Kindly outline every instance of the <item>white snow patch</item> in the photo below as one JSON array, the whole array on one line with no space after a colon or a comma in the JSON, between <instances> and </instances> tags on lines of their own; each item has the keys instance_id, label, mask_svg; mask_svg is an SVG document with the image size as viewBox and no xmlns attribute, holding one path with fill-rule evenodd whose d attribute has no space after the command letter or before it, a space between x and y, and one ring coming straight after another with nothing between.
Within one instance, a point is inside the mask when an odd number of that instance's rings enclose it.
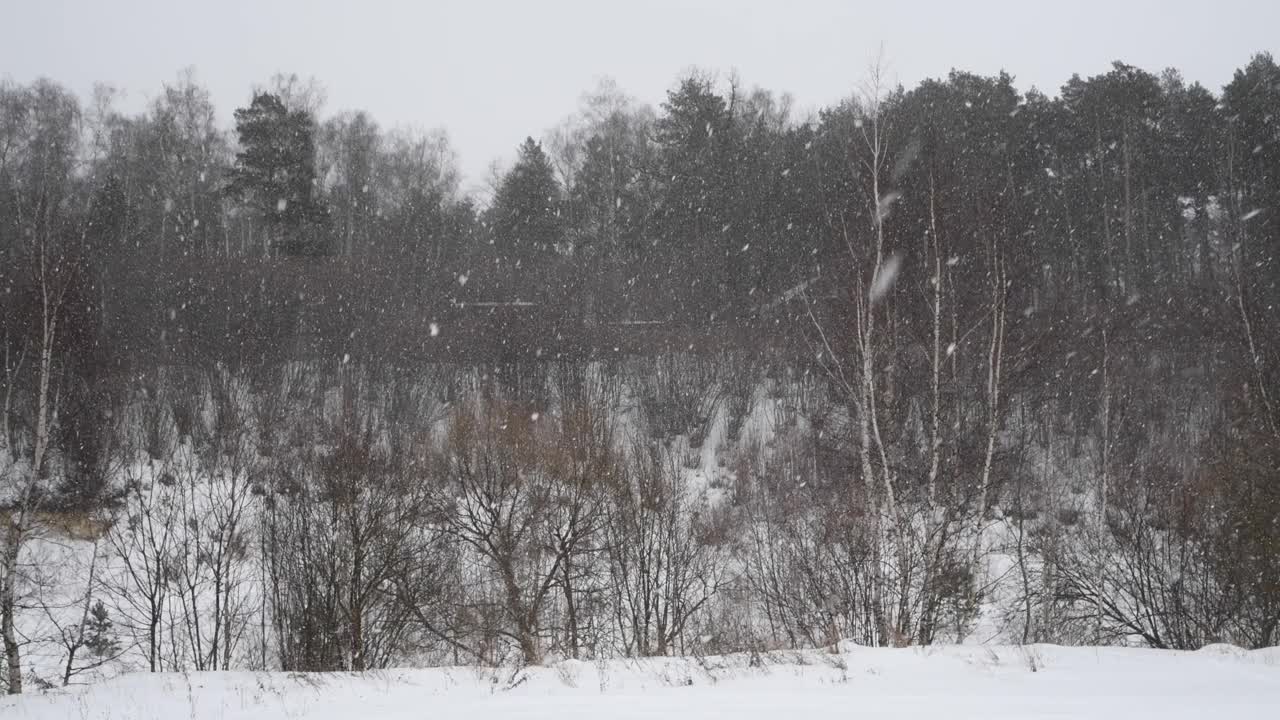
<instances>
[{"instance_id":1,"label":"white snow patch","mask_svg":"<svg viewBox=\"0 0 1280 720\"><path fill-rule=\"evenodd\" d=\"M1117 648L1071 648L1045 645L975 647L867 648L841 643L840 652L785 652L700 658L659 658L587 663L568 661L550 667L401 669L364 673L280 673L132 674L98 685L0 699L0 716L17 720L39 720L131 718L141 720L168 718L266 720L297 718L317 720L438 718L697 718L772 720L781 717L1008 718L1158 718L1162 720L1216 716L1238 719L1271 718L1280 701L1280 651L1182 652Z\"/></svg>"}]
</instances>

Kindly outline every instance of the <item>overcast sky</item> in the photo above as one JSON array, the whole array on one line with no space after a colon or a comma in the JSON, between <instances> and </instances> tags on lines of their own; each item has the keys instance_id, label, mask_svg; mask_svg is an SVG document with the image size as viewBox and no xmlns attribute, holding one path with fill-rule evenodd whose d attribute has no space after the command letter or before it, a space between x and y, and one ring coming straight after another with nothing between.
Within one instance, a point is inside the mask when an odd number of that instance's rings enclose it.
<instances>
[{"instance_id":1,"label":"overcast sky","mask_svg":"<svg viewBox=\"0 0 1280 720\"><path fill-rule=\"evenodd\" d=\"M350 0L0 0L6 30L0 43L0 74L22 83L46 75L86 96L95 81L106 81L127 92L126 109L139 109L183 67L196 66L198 79L211 90L228 127L233 109L247 102L251 88L279 70L317 78L327 91L324 113L365 108L384 126L445 127L457 149L469 186L482 182L493 159L508 160L525 135L538 136L576 109L580 95L611 75L626 92L656 106L681 73L694 66L723 72L736 69L746 84L792 93L800 110L813 110L848 95L882 45L893 78L907 85L957 68L987 74L1008 70L1024 90L1033 85L1053 94L1072 73L1098 74L1117 58L1153 71L1172 66L1216 91L1257 51L1277 53L1280 3L1269 0L1130 0L842 2L834 0L646 1L560 0L433 2Z\"/></svg>"}]
</instances>

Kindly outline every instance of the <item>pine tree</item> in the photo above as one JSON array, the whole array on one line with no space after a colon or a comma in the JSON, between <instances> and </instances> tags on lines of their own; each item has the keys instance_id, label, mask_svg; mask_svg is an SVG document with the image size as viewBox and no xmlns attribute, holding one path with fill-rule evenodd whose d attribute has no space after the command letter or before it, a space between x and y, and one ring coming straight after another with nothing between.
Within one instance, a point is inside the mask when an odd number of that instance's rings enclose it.
<instances>
[{"instance_id":1,"label":"pine tree","mask_svg":"<svg viewBox=\"0 0 1280 720\"><path fill-rule=\"evenodd\" d=\"M682 296L675 299L677 313L705 316L704 311L723 311L725 286L730 272L726 261L735 220L731 206L733 165L732 108L715 92L709 80L698 77L686 78L662 106L664 113L656 124L655 138L660 150L661 178L666 183L659 222L667 267L657 269L659 283L665 278L673 283Z\"/></svg>"},{"instance_id":2,"label":"pine tree","mask_svg":"<svg viewBox=\"0 0 1280 720\"><path fill-rule=\"evenodd\" d=\"M497 192L490 214L499 262L510 279L520 278L514 290L528 294L530 282L536 283L562 241L564 229L559 210L562 195L550 162L539 143L528 137L520 148L517 162L504 178Z\"/></svg>"},{"instance_id":3,"label":"pine tree","mask_svg":"<svg viewBox=\"0 0 1280 720\"><path fill-rule=\"evenodd\" d=\"M272 250L288 255L323 254L322 242L299 233L306 225L321 223L325 216L323 208L314 196L315 174L314 132L311 118L305 111L288 110L277 94L257 93L248 107L236 110L235 114L241 149L237 154L235 167L230 172L231 181L227 189L229 195L248 204L267 225Z\"/></svg>"}]
</instances>

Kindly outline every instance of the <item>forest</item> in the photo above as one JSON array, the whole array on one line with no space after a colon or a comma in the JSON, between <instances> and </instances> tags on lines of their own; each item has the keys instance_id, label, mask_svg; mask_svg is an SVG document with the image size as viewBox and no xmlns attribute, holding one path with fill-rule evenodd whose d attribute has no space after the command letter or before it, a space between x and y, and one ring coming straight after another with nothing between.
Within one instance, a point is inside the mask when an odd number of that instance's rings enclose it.
<instances>
[{"instance_id":1,"label":"forest","mask_svg":"<svg viewBox=\"0 0 1280 720\"><path fill-rule=\"evenodd\" d=\"M983 640L1195 649L1214 642L1258 648L1280 643L1280 65L1261 52L1218 91L1116 61L1104 75L1070 78L1053 94L962 71L902 88L876 70L850 74L848 100L802 117L787 94L746 85L736 74L694 70L676 79L657 108L602 80L558 126L531 131L483 191L467 192L446 132L384 128L365 111L326 112L320 83L281 74L250 90L228 128L193 70L180 73L139 114L125 114L109 85L81 98L55 81L0 82L0 663L10 694L132 670L354 670L433 665L522 666L571 659L717 654L856 644L898 646Z\"/></svg>"}]
</instances>

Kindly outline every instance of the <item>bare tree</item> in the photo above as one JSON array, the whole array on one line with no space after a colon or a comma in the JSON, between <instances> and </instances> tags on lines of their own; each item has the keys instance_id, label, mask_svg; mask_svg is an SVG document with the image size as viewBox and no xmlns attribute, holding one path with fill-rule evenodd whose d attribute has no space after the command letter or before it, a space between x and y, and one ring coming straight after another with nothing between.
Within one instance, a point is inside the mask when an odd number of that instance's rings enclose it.
<instances>
[{"instance_id":1,"label":"bare tree","mask_svg":"<svg viewBox=\"0 0 1280 720\"><path fill-rule=\"evenodd\" d=\"M174 598L180 606L181 626L174 630L182 634L193 666L199 670L230 669L233 651L245 629L248 538L248 517L256 452L250 431L243 419L221 421L197 435L195 446L172 462L167 469L174 481L176 508L178 512L174 562ZM212 393L219 403L241 403L240 397L226 390ZM214 410L215 417L240 416L226 409ZM229 382L231 378L214 376L213 382Z\"/></svg>"},{"instance_id":2,"label":"bare tree","mask_svg":"<svg viewBox=\"0 0 1280 720\"><path fill-rule=\"evenodd\" d=\"M74 677L97 670L119 659L129 648L120 644L108 609L101 599L95 599L95 594L102 589L98 568L101 553L99 540L94 539L91 546L89 564L84 581L84 591L67 606L61 606L47 600L41 601L40 606L48 623L54 627L55 640L65 654L60 681L64 687L70 684ZM80 611L76 620L68 621L62 615L62 611L75 609L77 605Z\"/></svg>"},{"instance_id":3,"label":"bare tree","mask_svg":"<svg viewBox=\"0 0 1280 720\"><path fill-rule=\"evenodd\" d=\"M442 641L451 638L434 613L451 565L442 547L442 532L432 526L430 515L436 488L422 476L430 469L428 436L435 419L427 393L414 391L403 377L394 382L390 375L344 364L336 375L342 404L323 421L325 444L319 449L304 448L277 458L276 476L263 500L261 538L267 597L281 665L290 669L369 669L383 667L408 653L414 643L427 644L417 630ZM390 387L398 391L395 400L382 394Z\"/></svg>"},{"instance_id":4,"label":"bare tree","mask_svg":"<svg viewBox=\"0 0 1280 720\"><path fill-rule=\"evenodd\" d=\"M72 172L79 135L79 108L73 96L43 80L27 89L4 90L6 111L16 122L6 122L0 145L5 148L2 172L12 174L5 186L13 195L10 204L25 244L19 249L18 266L28 273L23 284L34 298L24 325L34 329L16 358L6 350L6 427L11 456L20 460L4 469L12 478L0 530L0 640L4 645L9 693L22 692L22 670L16 619L20 555L38 508L49 493L45 483L50 457L51 437L56 419L61 376L59 351L67 300L77 267L73 244L82 237L82 229L75 227L63 205L71 199ZM20 457L12 447L14 383L31 357L29 404L30 441Z\"/></svg>"},{"instance_id":5,"label":"bare tree","mask_svg":"<svg viewBox=\"0 0 1280 720\"><path fill-rule=\"evenodd\" d=\"M543 658L547 622L544 616L557 588L564 595L569 621L567 644L571 653L580 649L576 611L578 567L573 564L597 529L600 517L600 489L609 483L613 473L611 433L599 407L572 398L560 408L561 418L546 418L489 400L453 413L441 471L451 489L438 513L449 533L484 561L495 585L504 623L496 632L515 643L525 663L537 663Z\"/></svg>"},{"instance_id":6,"label":"bare tree","mask_svg":"<svg viewBox=\"0 0 1280 720\"><path fill-rule=\"evenodd\" d=\"M676 459L646 439L636 438L629 451L625 480L615 485L608 512L608 533L615 615L623 652L642 656L663 655L678 651L687 629L727 579L716 548L704 540L701 515L707 511L706 498L690 488Z\"/></svg>"},{"instance_id":7,"label":"bare tree","mask_svg":"<svg viewBox=\"0 0 1280 720\"><path fill-rule=\"evenodd\" d=\"M620 481L621 469L614 418L621 392L618 377L598 372L588 364L566 364L557 366L558 406L553 417L546 419L552 426L546 435L545 470L553 486L552 511L546 515L545 531L551 551L564 557L558 584L563 596L567 653L573 658L581 657L584 599L599 592L597 572L600 557L603 553L608 493Z\"/></svg>"},{"instance_id":8,"label":"bare tree","mask_svg":"<svg viewBox=\"0 0 1280 720\"><path fill-rule=\"evenodd\" d=\"M177 509L173 489L176 480L163 471L154 481L148 474L135 475L126 482L126 496L106 538L119 564L119 574L106 577L103 581L114 600L116 608L137 640L139 635L149 670L154 673L165 669L163 646L166 636L165 613L171 588L173 555L176 542Z\"/></svg>"}]
</instances>

